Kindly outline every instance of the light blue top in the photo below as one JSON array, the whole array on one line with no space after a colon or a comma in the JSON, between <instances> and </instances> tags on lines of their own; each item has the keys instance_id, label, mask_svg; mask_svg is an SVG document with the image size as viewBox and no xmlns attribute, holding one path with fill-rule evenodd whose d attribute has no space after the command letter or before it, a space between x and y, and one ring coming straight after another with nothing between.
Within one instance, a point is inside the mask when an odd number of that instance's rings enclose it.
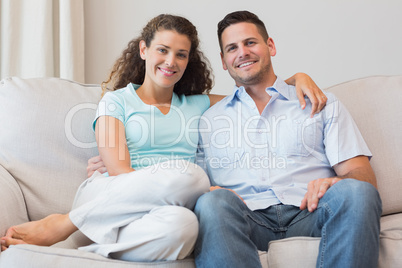
<instances>
[{"instance_id":1,"label":"light blue top","mask_svg":"<svg viewBox=\"0 0 402 268\"><path fill-rule=\"evenodd\" d=\"M332 167L336 164L359 155L372 156L353 120L348 112L332 93L325 93L328 98L327 106L319 113L310 119L311 103L306 99L307 107L302 111L294 88L278 78L273 86L265 90L272 97L261 115L252 99L247 93L243 87L236 87L233 94L228 96L208 110L200 121L200 159L197 159L199 165L203 166L210 178L212 185L217 185L233 189L244 198L249 208L253 210L266 208L272 205L281 203L291 205L300 206L307 189L307 183L313 179L331 177L336 175Z\"/></svg>"},{"instance_id":2,"label":"light blue top","mask_svg":"<svg viewBox=\"0 0 402 268\"><path fill-rule=\"evenodd\" d=\"M173 159L183 159L194 162L198 141L198 129L199 119L205 110L209 108L210 102L207 95L193 95L189 96L173 94L170 110L165 116L156 106L146 104L138 97L136 90L141 86L130 84L124 88L111 92L106 93L99 104L93 126L94 129L97 118L105 115L114 117L124 123L128 149L130 154L132 168L137 170L150 165Z\"/></svg>"}]
</instances>

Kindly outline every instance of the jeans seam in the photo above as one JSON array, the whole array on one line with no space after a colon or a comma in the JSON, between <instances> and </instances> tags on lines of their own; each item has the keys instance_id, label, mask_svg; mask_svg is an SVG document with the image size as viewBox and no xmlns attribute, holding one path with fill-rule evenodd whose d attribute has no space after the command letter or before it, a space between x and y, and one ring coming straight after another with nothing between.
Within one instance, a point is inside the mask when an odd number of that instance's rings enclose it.
<instances>
[{"instance_id":1,"label":"jeans seam","mask_svg":"<svg viewBox=\"0 0 402 268\"><path fill-rule=\"evenodd\" d=\"M280 207L276 206L275 208L278 220L279 226L282 227L282 222L281 211Z\"/></svg>"},{"instance_id":2,"label":"jeans seam","mask_svg":"<svg viewBox=\"0 0 402 268\"><path fill-rule=\"evenodd\" d=\"M320 263L319 267L323 267L324 265L324 256L323 256L325 251L326 245L326 228L322 228L321 246Z\"/></svg>"},{"instance_id":3,"label":"jeans seam","mask_svg":"<svg viewBox=\"0 0 402 268\"><path fill-rule=\"evenodd\" d=\"M278 220L278 224L279 226L278 230L281 234L281 237L282 239L286 237L287 236L283 233L286 232L288 229L288 227L284 227L283 225L282 212L282 207L280 206L275 206L277 216Z\"/></svg>"},{"instance_id":4,"label":"jeans seam","mask_svg":"<svg viewBox=\"0 0 402 268\"><path fill-rule=\"evenodd\" d=\"M271 227L263 222L257 219L252 215L249 213L245 214L254 222L259 225L264 227L275 232L279 232L283 230L281 230L276 228Z\"/></svg>"},{"instance_id":5,"label":"jeans seam","mask_svg":"<svg viewBox=\"0 0 402 268\"><path fill-rule=\"evenodd\" d=\"M289 224L289 228L290 227L299 222L303 220L311 215L311 213L306 213L305 215L299 218L295 221L293 221Z\"/></svg>"},{"instance_id":6,"label":"jeans seam","mask_svg":"<svg viewBox=\"0 0 402 268\"><path fill-rule=\"evenodd\" d=\"M320 263L319 267L324 267L324 254L326 246L327 241L326 232L326 227L322 223L321 218L320 218L321 232L321 243L320 262L318 263ZM331 218L333 215L333 213L331 209L328 205L327 203L321 203L317 210L320 208L324 209L324 211L329 213Z\"/></svg>"}]
</instances>

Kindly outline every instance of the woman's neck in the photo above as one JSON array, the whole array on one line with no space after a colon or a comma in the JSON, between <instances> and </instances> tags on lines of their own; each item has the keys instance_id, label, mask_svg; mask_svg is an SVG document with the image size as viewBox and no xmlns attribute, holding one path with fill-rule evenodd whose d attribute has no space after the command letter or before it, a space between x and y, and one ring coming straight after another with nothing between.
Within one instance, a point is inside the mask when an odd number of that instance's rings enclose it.
<instances>
[{"instance_id":1,"label":"woman's neck","mask_svg":"<svg viewBox=\"0 0 402 268\"><path fill-rule=\"evenodd\" d=\"M136 92L138 96L145 104L154 106L159 109L161 113L165 114L169 113L173 95L173 88L171 89L158 87L154 85L150 85L144 81L143 85L140 86L136 91Z\"/></svg>"},{"instance_id":2,"label":"woman's neck","mask_svg":"<svg viewBox=\"0 0 402 268\"><path fill-rule=\"evenodd\" d=\"M163 88L158 86L153 83L148 83L145 78L144 83L136 90L137 94L141 99L144 103L152 105L159 104L170 104L172 99L173 93L173 88L169 89L170 88Z\"/></svg>"}]
</instances>

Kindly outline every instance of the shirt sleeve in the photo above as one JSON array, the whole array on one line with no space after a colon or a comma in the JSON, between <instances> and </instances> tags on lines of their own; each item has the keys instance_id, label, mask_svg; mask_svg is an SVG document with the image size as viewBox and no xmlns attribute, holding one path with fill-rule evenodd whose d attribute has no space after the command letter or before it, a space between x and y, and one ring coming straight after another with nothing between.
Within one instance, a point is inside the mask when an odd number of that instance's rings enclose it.
<instances>
[{"instance_id":1,"label":"shirt sleeve","mask_svg":"<svg viewBox=\"0 0 402 268\"><path fill-rule=\"evenodd\" d=\"M103 97L99 103L97 109L95 118L92 125L93 130L95 130L95 127L97 119L102 116L111 116L123 122L124 123L125 114L124 111L124 98L119 94L115 92L107 92Z\"/></svg>"},{"instance_id":2,"label":"shirt sleeve","mask_svg":"<svg viewBox=\"0 0 402 268\"><path fill-rule=\"evenodd\" d=\"M370 159L372 155L359 130L351 115L346 108L336 97L332 95L333 101L327 104L325 111L325 120L324 139L325 151L331 166L333 166L341 162L360 155L368 156Z\"/></svg>"}]
</instances>

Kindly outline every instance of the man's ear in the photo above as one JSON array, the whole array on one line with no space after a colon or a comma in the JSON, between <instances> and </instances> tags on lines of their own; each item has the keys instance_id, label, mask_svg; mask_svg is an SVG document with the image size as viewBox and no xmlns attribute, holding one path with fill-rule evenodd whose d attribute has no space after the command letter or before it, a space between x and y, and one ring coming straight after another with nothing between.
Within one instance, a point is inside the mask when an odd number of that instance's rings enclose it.
<instances>
[{"instance_id":1,"label":"man's ear","mask_svg":"<svg viewBox=\"0 0 402 268\"><path fill-rule=\"evenodd\" d=\"M220 52L221 59L223 68L225 70L227 70L227 66L224 61L224 57L222 52Z\"/></svg>"},{"instance_id":2,"label":"man's ear","mask_svg":"<svg viewBox=\"0 0 402 268\"><path fill-rule=\"evenodd\" d=\"M143 40L141 40L139 44L140 55L143 60L147 59L146 58L146 48L147 50L146 42Z\"/></svg>"},{"instance_id":3,"label":"man's ear","mask_svg":"<svg viewBox=\"0 0 402 268\"><path fill-rule=\"evenodd\" d=\"M267 44L269 48L270 54L271 56L275 56L277 51L276 52L276 47L274 41L270 36L267 41Z\"/></svg>"}]
</instances>

